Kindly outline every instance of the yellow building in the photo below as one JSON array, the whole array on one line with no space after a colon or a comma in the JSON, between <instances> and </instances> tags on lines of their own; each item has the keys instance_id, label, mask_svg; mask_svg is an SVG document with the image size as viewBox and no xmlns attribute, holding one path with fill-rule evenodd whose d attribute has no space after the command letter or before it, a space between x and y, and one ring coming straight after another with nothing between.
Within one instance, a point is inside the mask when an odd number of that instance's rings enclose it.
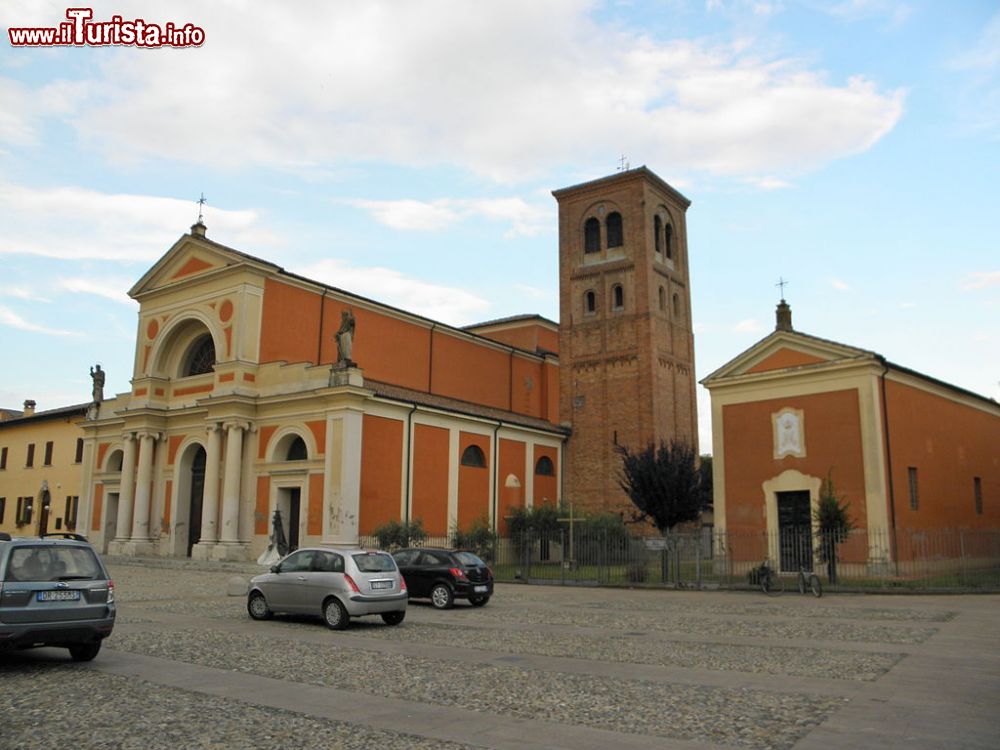
<instances>
[{"instance_id":1,"label":"yellow building","mask_svg":"<svg viewBox=\"0 0 1000 750\"><path fill-rule=\"evenodd\" d=\"M86 415L87 404L35 412L35 402L28 400L23 412L4 409L0 421L0 530L14 535L32 535L44 531L76 531L79 514L79 499L83 464L86 458L83 433L79 425Z\"/></svg>"}]
</instances>

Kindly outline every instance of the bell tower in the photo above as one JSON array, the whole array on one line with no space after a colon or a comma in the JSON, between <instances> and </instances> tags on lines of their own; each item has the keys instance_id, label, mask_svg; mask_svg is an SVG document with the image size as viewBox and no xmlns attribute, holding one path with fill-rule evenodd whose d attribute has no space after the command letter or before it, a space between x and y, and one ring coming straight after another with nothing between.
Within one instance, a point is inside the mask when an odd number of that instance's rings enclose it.
<instances>
[{"instance_id":1,"label":"bell tower","mask_svg":"<svg viewBox=\"0 0 1000 750\"><path fill-rule=\"evenodd\" d=\"M615 451L616 443L638 451L652 442L683 440L697 449L696 388L685 211L691 202L644 166L553 192L559 206L560 344L560 421L573 429L565 450L564 497L581 509L616 512L632 506L616 482L621 459Z\"/></svg>"}]
</instances>

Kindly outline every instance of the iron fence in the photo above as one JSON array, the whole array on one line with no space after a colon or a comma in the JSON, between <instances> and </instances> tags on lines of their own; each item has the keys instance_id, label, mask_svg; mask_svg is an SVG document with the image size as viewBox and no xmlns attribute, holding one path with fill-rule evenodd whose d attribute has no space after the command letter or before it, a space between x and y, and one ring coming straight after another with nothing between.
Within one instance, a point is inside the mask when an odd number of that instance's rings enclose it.
<instances>
[{"instance_id":1,"label":"iron fence","mask_svg":"<svg viewBox=\"0 0 1000 750\"><path fill-rule=\"evenodd\" d=\"M569 585L616 585L691 588L741 588L750 586L753 571L766 559L783 575L796 577L800 569L817 573L827 587L849 590L1000 590L1000 530L912 530L858 529L838 540L821 540L809 531L783 530L777 533L704 530L672 533L664 537L642 537L607 529L571 533L566 529L546 534L529 532L513 537L483 539L476 551L492 565L497 580ZM449 539L425 540L424 545L448 545ZM361 543L375 547L374 539L364 538Z\"/></svg>"}]
</instances>

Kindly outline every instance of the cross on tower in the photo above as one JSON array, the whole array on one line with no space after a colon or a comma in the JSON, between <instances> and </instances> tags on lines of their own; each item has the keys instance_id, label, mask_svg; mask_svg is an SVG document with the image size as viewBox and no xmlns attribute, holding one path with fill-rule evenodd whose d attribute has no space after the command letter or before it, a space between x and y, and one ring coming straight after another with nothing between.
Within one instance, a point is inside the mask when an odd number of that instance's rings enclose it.
<instances>
[{"instance_id":1,"label":"cross on tower","mask_svg":"<svg viewBox=\"0 0 1000 750\"><path fill-rule=\"evenodd\" d=\"M201 193L201 197L197 202L199 206L198 222L196 223L203 224L203 208L207 201L203 193Z\"/></svg>"},{"instance_id":2,"label":"cross on tower","mask_svg":"<svg viewBox=\"0 0 1000 750\"><path fill-rule=\"evenodd\" d=\"M779 277L779 282L775 285L780 288L781 292L781 299L784 300L784 288L789 282L785 280L781 277Z\"/></svg>"},{"instance_id":3,"label":"cross on tower","mask_svg":"<svg viewBox=\"0 0 1000 750\"><path fill-rule=\"evenodd\" d=\"M623 172L628 170L631 167L624 154L620 156L619 165L619 171Z\"/></svg>"}]
</instances>

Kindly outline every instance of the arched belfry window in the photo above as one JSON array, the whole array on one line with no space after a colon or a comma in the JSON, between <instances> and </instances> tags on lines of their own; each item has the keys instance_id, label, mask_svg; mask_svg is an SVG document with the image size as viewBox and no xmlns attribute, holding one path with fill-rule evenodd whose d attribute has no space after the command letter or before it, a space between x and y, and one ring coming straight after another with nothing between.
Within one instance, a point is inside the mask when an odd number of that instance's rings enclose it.
<instances>
[{"instance_id":1,"label":"arched belfry window","mask_svg":"<svg viewBox=\"0 0 1000 750\"><path fill-rule=\"evenodd\" d=\"M673 259L673 239L672 224L667 223L664 230L665 240L665 254L668 259Z\"/></svg>"},{"instance_id":2,"label":"arched belfry window","mask_svg":"<svg viewBox=\"0 0 1000 750\"><path fill-rule=\"evenodd\" d=\"M621 284L615 284L612 288L612 310L622 310L624 307L624 291Z\"/></svg>"},{"instance_id":3,"label":"arched belfry window","mask_svg":"<svg viewBox=\"0 0 1000 750\"><path fill-rule=\"evenodd\" d=\"M621 247L623 244L623 227L621 214L617 212L611 212L606 220L607 244L608 248Z\"/></svg>"},{"instance_id":4,"label":"arched belfry window","mask_svg":"<svg viewBox=\"0 0 1000 750\"><path fill-rule=\"evenodd\" d=\"M485 456L481 448L475 445L469 445L464 451L461 458L461 465L480 468L486 468L486 463Z\"/></svg>"},{"instance_id":5,"label":"arched belfry window","mask_svg":"<svg viewBox=\"0 0 1000 750\"><path fill-rule=\"evenodd\" d=\"M182 377L188 377L212 372L216 361L214 341L211 335L206 333L196 339L191 345L182 370Z\"/></svg>"},{"instance_id":6,"label":"arched belfry window","mask_svg":"<svg viewBox=\"0 0 1000 750\"><path fill-rule=\"evenodd\" d=\"M596 293L592 290L588 290L584 296L584 310L586 314L594 314L596 311Z\"/></svg>"},{"instance_id":7,"label":"arched belfry window","mask_svg":"<svg viewBox=\"0 0 1000 750\"><path fill-rule=\"evenodd\" d=\"M666 298L664 287L660 286L658 289L658 303L660 311L666 311Z\"/></svg>"},{"instance_id":8,"label":"arched belfry window","mask_svg":"<svg viewBox=\"0 0 1000 750\"><path fill-rule=\"evenodd\" d=\"M660 216L656 215L654 218L654 248L656 253L662 253L662 233L663 223Z\"/></svg>"},{"instance_id":9,"label":"arched belfry window","mask_svg":"<svg viewBox=\"0 0 1000 750\"><path fill-rule=\"evenodd\" d=\"M542 456L535 465L535 474L543 476L554 476L555 472L554 469L554 465L551 459L547 456Z\"/></svg>"},{"instance_id":10,"label":"arched belfry window","mask_svg":"<svg viewBox=\"0 0 1000 750\"><path fill-rule=\"evenodd\" d=\"M676 318L679 318L681 314L681 306L679 294L674 293L672 298L673 306L673 313Z\"/></svg>"},{"instance_id":11,"label":"arched belfry window","mask_svg":"<svg viewBox=\"0 0 1000 750\"><path fill-rule=\"evenodd\" d=\"M286 461L294 461L307 460L308 456L308 453L306 445L302 437L296 436L289 446L286 457Z\"/></svg>"},{"instance_id":12,"label":"arched belfry window","mask_svg":"<svg viewBox=\"0 0 1000 750\"><path fill-rule=\"evenodd\" d=\"M596 217L589 217L584 224L584 249L585 253L592 253L600 251L600 223Z\"/></svg>"}]
</instances>

